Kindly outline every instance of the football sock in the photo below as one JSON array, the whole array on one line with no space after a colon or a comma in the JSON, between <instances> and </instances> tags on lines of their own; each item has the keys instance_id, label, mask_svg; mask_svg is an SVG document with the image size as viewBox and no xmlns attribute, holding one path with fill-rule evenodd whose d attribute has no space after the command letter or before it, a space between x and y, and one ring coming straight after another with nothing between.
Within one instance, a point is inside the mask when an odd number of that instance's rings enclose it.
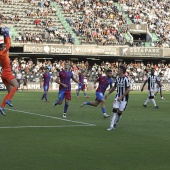
<instances>
[{"instance_id":1,"label":"football sock","mask_svg":"<svg viewBox=\"0 0 170 170\"><path fill-rule=\"evenodd\" d=\"M45 95L45 93L44 93L41 99L42 101L44 99Z\"/></svg>"},{"instance_id":2,"label":"football sock","mask_svg":"<svg viewBox=\"0 0 170 170\"><path fill-rule=\"evenodd\" d=\"M110 127L113 128L113 126L114 126L117 115L117 113L113 113L113 115L111 119L111 122Z\"/></svg>"},{"instance_id":3,"label":"football sock","mask_svg":"<svg viewBox=\"0 0 170 170\"><path fill-rule=\"evenodd\" d=\"M150 100L148 97L144 104L144 105L148 105L147 104Z\"/></svg>"},{"instance_id":4,"label":"football sock","mask_svg":"<svg viewBox=\"0 0 170 170\"><path fill-rule=\"evenodd\" d=\"M91 103L90 102L86 102L86 105L91 105Z\"/></svg>"},{"instance_id":5,"label":"football sock","mask_svg":"<svg viewBox=\"0 0 170 170\"><path fill-rule=\"evenodd\" d=\"M18 89L16 86L14 86L9 93L8 98L7 100L11 100L13 96Z\"/></svg>"},{"instance_id":6,"label":"football sock","mask_svg":"<svg viewBox=\"0 0 170 170\"><path fill-rule=\"evenodd\" d=\"M5 106L7 98L8 100L8 95L10 94L7 94L4 98L2 103L1 106L3 109Z\"/></svg>"},{"instance_id":7,"label":"football sock","mask_svg":"<svg viewBox=\"0 0 170 170\"><path fill-rule=\"evenodd\" d=\"M47 93L45 93L45 99L47 102Z\"/></svg>"},{"instance_id":8,"label":"football sock","mask_svg":"<svg viewBox=\"0 0 170 170\"><path fill-rule=\"evenodd\" d=\"M106 108L102 108L102 111L105 116L106 113Z\"/></svg>"},{"instance_id":9,"label":"football sock","mask_svg":"<svg viewBox=\"0 0 170 170\"><path fill-rule=\"evenodd\" d=\"M77 96L79 96L79 92L77 88L76 92Z\"/></svg>"},{"instance_id":10,"label":"football sock","mask_svg":"<svg viewBox=\"0 0 170 170\"><path fill-rule=\"evenodd\" d=\"M86 92L84 92L84 96L87 96Z\"/></svg>"},{"instance_id":11,"label":"football sock","mask_svg":"<svg viewBox=\"0 0 170 170\"><path fill-rule=\"evenodd\" d=\"M122 116L122 113L118 113L115 121L115 124L117 124L120 120Z\"/></svg>"},{"instance_id":12,"label":"football sock","mask_svg":"<svg viewBox=\"0 0 170 170\"><path fill-rule=\"evenodd\" d=\"M55 105L58 105L59 101L57 100L55 103Z\"/></svg>"},{"instance_id":13,"label":"football sock","mask_svg":"<svg viewBox=\"0 0 170 170\"><path fill-rule=\"evenodd\" d=\"M68 109L68 105L69 107L68 102L66 102L64 108L64 113L66 113Z\"/></svg>"},{"instance_id":14,"label":"football sock","mask_svg":"<svg viewBox=\"0 0 170 170\"><path fill-rule=\"evenodd\" d=\"M154 106L157 106L155 101L156 100L152 99L151 100Z\"/></svg>"}]
</instances>

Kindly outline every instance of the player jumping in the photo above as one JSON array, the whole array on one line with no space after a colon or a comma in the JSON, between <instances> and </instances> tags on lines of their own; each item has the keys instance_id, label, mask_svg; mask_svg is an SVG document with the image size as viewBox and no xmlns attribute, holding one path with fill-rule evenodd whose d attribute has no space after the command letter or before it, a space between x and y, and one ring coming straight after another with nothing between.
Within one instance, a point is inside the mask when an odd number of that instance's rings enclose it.
<instances>
[{"instance_id":1,"label":"player jumping","mask_svg":"<svg viewBox=\"0 0 170 170\"><path fill-rule=\"evenodd\" d=\"M101 103L101 107L103 114L104 118L110 117L108 116L110 115L106 114L105 101L104 94L108 86L110 85L110 88L112 88L112 85L113 81L111 77L112 77L112 72L111 70L107 70L106 72L106 76L100 76L94 83L96 87L96 82L100 82L99 83L98 87L96 91L96 100L93 102L83 102L81 105L82 108L84 105L97 106Z\"/></svg>"},{"instance_id":2,"label":"player jumping","mask_svg":"<svg viewBox=\"0 0 170 170\"><path fill-rule=\"evenodd\" d=\"M17 81L15 77L13 75L11 69L9 56L8 51L10 47L11 43L9 33L9 28L5 27L1 28L0 29L0 64L2 67L2 72L1 77L3 82L7 89L8 93L4 98L2 103L0 107L0 110L1 114L5 116L4 108L7 103L10 107L13 107L11 100L13 96L18 89L19 86Z\"/></svg>"},{"instance_id":3,"label":"player jumping","mask_svg":"<svg viewBox=\"0 0 170 170\"><path fill-rule=\"evenodd\" d=\"M57 83L59 84L59 88L58 99L53 105L55 106L57 105L61 105L65 97L65 101L63 117L66 118L66 113L68 109L69 104L69 100L71 100L71 78L74 82L79 83L80 83L80 82L76 80L73 76L73 73L69 70L70 68L70 66L68 62L65 62L64 68L65 66L64 70L63 70L59 72L59 76L56 80L56 84Z\"/></svg>"}]
</instances>

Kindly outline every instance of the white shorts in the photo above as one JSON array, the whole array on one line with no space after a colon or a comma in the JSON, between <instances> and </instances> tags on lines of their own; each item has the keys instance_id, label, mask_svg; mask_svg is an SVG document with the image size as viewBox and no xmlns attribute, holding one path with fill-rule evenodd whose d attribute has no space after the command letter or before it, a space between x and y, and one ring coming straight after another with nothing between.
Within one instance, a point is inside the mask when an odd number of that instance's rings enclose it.
<instances>
[{"instance_id":1,"label":"white shorts","mask_svg":"<svg viewBox=\"0 0 170 170\"><path fill-rule=\"evenodd\" d=\"M113 108L118 109L123 112L126 108L127 104L127 101L118 101L116 97L113 104Z\"/></svg>"},{"instance_id":2,"label":"white shorts","mask_svg":"<svg viewBox=\"0 0 170 170\"><path fill-rule=\"evenodd\" d=\"M157 93L160 93L162 91L161 87L157 87L156 90Z\"/></svg>"},{"instance_id":3,"label":"white shorts","mask_svg":"<svg viewBox=\"0 0 170 170\"><path fill-rule=\"evenodd\" d=\"M152 89L150 90L148 90L148 92L149 96L154 97L154 90Z\"/></svg>"}]
</instances>

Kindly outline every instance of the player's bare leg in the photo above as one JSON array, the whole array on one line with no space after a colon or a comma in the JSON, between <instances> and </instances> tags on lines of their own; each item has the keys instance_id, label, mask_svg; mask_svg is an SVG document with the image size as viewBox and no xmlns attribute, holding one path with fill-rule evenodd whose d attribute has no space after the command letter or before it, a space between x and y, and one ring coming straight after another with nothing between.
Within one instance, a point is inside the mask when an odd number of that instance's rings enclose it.
<instances>
[{"instance_id":1,"label":"player's bare leg","mask_svg":"<svg viewBox=\"0 0 170 170\"><path fill-rule=\"evenodd\" d=\"M83 107L84 105L88 105L96 107L99 105L100 101L96 100L95 102L84 102L79 106Z\"/></svg>"},{"instance_id":2,"label":"player's bare leg","mask_svg":"<svg viewBox=\"0 0 170 170\"><path fill-rule=\"evenodd\" d=\"M16 79L12 79L10 82L10 85L8 86L6 86L8 93L4 98L2 104L1 103L0 110L1 114L5 116L6 115L4 111L4 108L7 103L10 107L14 107L13 106L11 102L11 100L13 96L16 91L17 89L18 91L18 83Z\"/></svg>"},{"instance_id":3,"label":"player's bare leg","mask_svg":"<svg viewBox=\"0 0 170 170\"><path fill-rule=\"evenodd\" d=\"M6 101L5 100L6 104L7 104L11 107L13 107L12 102L11 104L11 99L12 99L16 91L18 90L19 86L19 85L16 79L12 79L9 83L10 83L10 87L9 85L7 89L8 89L8 97Z\"/></svg>"},{"instance_id":4,"label":"player's bare leg","mask_svg":"<svg viewBox=\"0 0 170 170\"><path fill-rule=\"evenodd\" d=\"M63 101L64 100L58 100L53 104L54 108L56 105L61 105Z\"/></svg>"},{"instance_id":5,"label":"player's bare leg","mask_svg":"<svg viewBox=\"0 0 170 170\"><path fill-rule=\"evenodd\" d=\"M165 100L162 94L162 90L160 90L160 95L162 100Z\"/></svg>"},{"instance_id":6,"label":"player's bare leg","mask_svg":"<svg viewBox=\"0 0 170 170\"><path fill-rule=\"evenodd\" d=\"M88 97L85 90L83 90L83 95L84 93L85 98L89 98L89 95Z\"/></svg>"},{"instance_id":7,"label":"player's bare leg","mask_svg":"<svg viewBox=\"0 0 170 170\"><path fill-rule=\"evenodd\" d=\"M4 110L5 104L6 106L6 101L8 98L9 93L13 87L12 85L8 85L10 86L6 86L8 93L7 95L6 93L6 95L3 100L3 101L0 107L0 111L3 116L5 116L6 115Z\"/></svg>"},{"instance_id":8,"label":"player's bare leg","mask_svg":"<svg viewBox=\"0 0 170 170\"><path fill-rule=\"evenodd\" d=\"M79 94L80 90L81 89L76 89L76 92L77 98L80 98Z\"/></svg>"},{"instance_id":9,"label":"player's bare leg","mask_svg":"<svg viewBox=\"0 0 170 170\"><path fill-rule=\"evenodd\" d=\"M109 115L107 115L106 112L105 104L105 100L101 100L100 103L101 103L101 107L103 114L104 118L107 118L111 116Z\"/></svg>"}]
</instances>

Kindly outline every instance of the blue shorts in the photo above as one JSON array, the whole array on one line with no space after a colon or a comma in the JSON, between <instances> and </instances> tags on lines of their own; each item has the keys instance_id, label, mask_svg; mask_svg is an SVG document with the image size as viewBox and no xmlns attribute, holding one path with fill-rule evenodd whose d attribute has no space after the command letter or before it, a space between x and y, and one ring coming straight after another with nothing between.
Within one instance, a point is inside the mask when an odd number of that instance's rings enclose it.
<instances>
[{"instance_id":1,"label":"blue shorts","mask_svg":"<svg viewBox=\"0 0 170 170\"><path fill-rule=\"evenodd\" d=\"M68 100L71 100L71 91L69 90L59 90L58 96L58 100L61 101L65 100L64 99L64 98Z\"/></svg>"},{"instance_id":2,"label":"blue shorts","mask_svg":"<svg viewBox=\"0 0 170 170\"><path fill-rule=\"evenodd\" d=\"M44 91L48 91L49 87L50 86L44 86Z\"/></svg>"},{"instance_id":3,"label":"blue shorts","mask_svg":"<svg viewBox=\"0 0 170 170\"><path fill-rule=\"evenodd\" d=\"M106 99L104 98L104 94L101 92L96 92L96 100L99 101Z\"/></svg>"},{"instance_id":4,"label":"blue shorts","mask_svg":"<svg viewBox=\"0 0 170 170\"><path fill-rule=\"evenodd\" d=\"M78 84L78 90L83 90L81 91L85 90L85 84Z\"/></svg>"}]
</instances>

